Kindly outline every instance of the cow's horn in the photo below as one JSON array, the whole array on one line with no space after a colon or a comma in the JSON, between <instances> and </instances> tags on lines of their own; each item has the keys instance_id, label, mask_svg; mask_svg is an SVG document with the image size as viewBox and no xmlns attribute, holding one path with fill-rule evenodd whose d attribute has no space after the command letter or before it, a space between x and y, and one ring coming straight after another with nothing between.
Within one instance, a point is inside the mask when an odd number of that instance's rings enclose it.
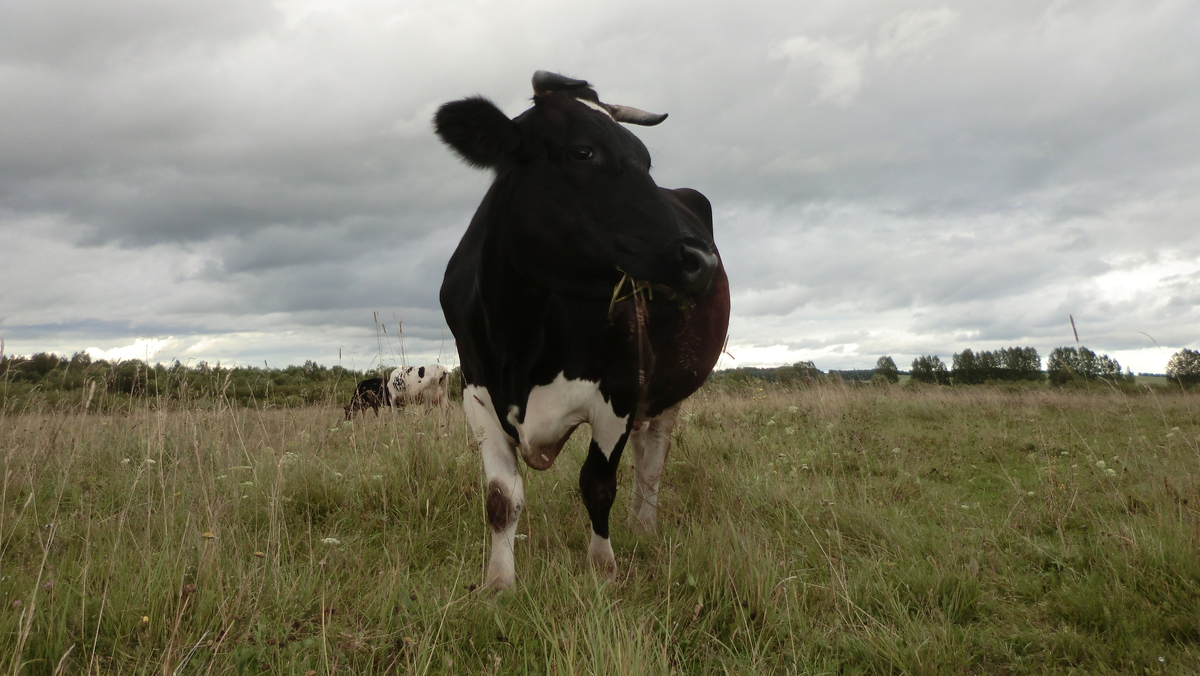
<instances>
[{"instance_id":1,"label":"cow's horn","mask_svg":"<svg viewBox=\"0 0 1200 676\"><path fill-rule=\"evenodd\" d=\"M605 109L609 111L615 121L643 126L654 126L664 121L668 116L668 114L656 114L630 107L612 104L602 104Z\"/></svg>"},{"instance_id":2,"label":"cow's horn","mask_svg":"<svg viewBox=\"0 0 1200 676\"><path fill-rule=\"evenodd\" d=\"M584 80L580 80L566 77L562 75L543 70L539 70L534 73L532 83L535 94L540 94L549 92L569 90L585 88L589 87L589 83Z\"/></svg>"}]
</instances>

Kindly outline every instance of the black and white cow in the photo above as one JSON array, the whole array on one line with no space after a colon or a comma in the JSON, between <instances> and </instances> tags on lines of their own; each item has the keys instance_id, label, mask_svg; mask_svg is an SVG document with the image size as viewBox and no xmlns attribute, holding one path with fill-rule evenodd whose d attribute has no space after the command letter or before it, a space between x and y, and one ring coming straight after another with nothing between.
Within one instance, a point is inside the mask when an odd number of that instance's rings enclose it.
<instances>
[{"instance_id":1,"label":"black and white cow","mask_svg":"<svg viewBox=\"0 0 1200 676\"><path fill-rule=\"evenodd\" d=\"M659 484L679 403L703 384L721 352L729 318L729 285L714 242L711 205L697 190L659 188L650 176L650 155L643 143L619 123L655 125L667 117L602 102L588 83L539 70L533 77L533 107L511 120L486 98L472 97L444 104L435 114L434 125L441 139L472 165L493 170L496 176L447 267L439 299L456 340L465 380L464 409L479 442L488 483L486 509L493 533L487 582L502 589L515 582L513 542L524 498L518 455L533 469L548 469L574 429L587 421L593 435L578 484L593 527L588 560L611 576L616 565L609 537L609 513L617 491L616 471L624 449L630 448L635 470L633 514L642 528L654 530Z\"/></svg>"},{"instance_id":2,"label":"black and white cow","mask_svg":"<svg viewBox=\"0 0 1200 676\"><path fill-rule=\"evenodd\" d=\"M377 415L381 405L389 405L389 398L384 380L380 378L369 378L359 382L349 404L344 407L345 419L349 422L355 412L364 411L370 407Z\"/></svg>"},{"instance_id":3,"label":"black and white cow","mask_svg":"<svg viewBox=\"0 0 1200 676\"><path fill-rule=\"evenodd\" d=\"M412 366L396 368L389 376L387 384L391 405L399 407L411 403L423 402L427 404L445 406L448 402L448 391L449 373L441 365L426 365L417 367Z\"/></svg>"}]
</instances>

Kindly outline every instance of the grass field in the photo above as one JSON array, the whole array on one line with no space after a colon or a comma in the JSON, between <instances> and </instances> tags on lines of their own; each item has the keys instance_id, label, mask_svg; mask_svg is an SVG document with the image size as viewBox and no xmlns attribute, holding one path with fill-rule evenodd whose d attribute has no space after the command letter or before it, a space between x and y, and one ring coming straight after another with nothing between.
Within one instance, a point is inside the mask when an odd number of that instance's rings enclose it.
<instances>
[{"instance_id":1,"label":"grass field","mask_svg":"<svg viewBox=\"0 0 1200 676\"><path fill-rule=\"evenodd\" d=\"M488 541L479 465L459 408L444 417L413 410L341 424L341 409L318 407L262 411L244 407L157 411L146 405L121 415L27 414L0 418L0 446L5 463L0 502L0 667L5 673L204 674L472 674L839 673L851 674L1200 673L1200 397L1162 390L1140 395L1036 388L877 388L825 385L801 390L702 391L685 406L667 468L659 534L635 537L626 523L630 478L625 467L612 534L620 573L614 583L596 579L585 565L588 519L576 493L583 430L551 471L526 473L528 502L518 536L516 588L500 596L480 587Z\"/></svg>"}]
</instances>

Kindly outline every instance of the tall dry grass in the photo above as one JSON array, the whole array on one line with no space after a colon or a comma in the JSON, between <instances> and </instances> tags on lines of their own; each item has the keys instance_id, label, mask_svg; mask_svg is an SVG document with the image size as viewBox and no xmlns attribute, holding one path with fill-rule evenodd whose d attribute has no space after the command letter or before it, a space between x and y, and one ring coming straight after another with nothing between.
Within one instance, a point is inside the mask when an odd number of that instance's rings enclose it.
<instances>
[{"instance_id":1,"label":"tall dry grass","mask_svg":"<svg viewBox=\"0 0 1200 676\"><path fill-rule=\"evenodd\" d=\"M586 567L587 517L575 489L584 454L579 433L551 471L526 473L528 502L519 532L517 589L499 596L480 589L487 543L478 459L461 414L409 409L342 425L338 408L164 410L136 406L116 415L32 414L0 417L0 445L5 461L0 499L0 667L10 673L627 673L1194 673L1200 665L1200 539L1196 396L978 388L852 388L829 385L810 389L703 390L685 406L667 467L659 535L635 537L624 525L630 478L625 470L613 528L619 579L598 581Z\"/></svg>"}]
</instances>

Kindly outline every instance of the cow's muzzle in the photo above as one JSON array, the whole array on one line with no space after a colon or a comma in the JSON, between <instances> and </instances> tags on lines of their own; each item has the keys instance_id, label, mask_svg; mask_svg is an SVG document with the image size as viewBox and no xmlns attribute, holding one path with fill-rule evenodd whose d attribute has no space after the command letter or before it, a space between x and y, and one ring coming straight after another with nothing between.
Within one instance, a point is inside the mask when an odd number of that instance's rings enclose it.
<instances>
[{"instance_id":1,"label":"cow's muzzle","mask_svg":"<svg viewBox=\"0 0 1200 676\"><path fill-rule=\"evenodd\" d=\"M707 243L697 238L688 237L681 242L678 249L679 260L683 276L683 281L681 288L689 293L700 294L707 291L717 270L719 263L718 257Z\"/></svg>"}]
</instances>

